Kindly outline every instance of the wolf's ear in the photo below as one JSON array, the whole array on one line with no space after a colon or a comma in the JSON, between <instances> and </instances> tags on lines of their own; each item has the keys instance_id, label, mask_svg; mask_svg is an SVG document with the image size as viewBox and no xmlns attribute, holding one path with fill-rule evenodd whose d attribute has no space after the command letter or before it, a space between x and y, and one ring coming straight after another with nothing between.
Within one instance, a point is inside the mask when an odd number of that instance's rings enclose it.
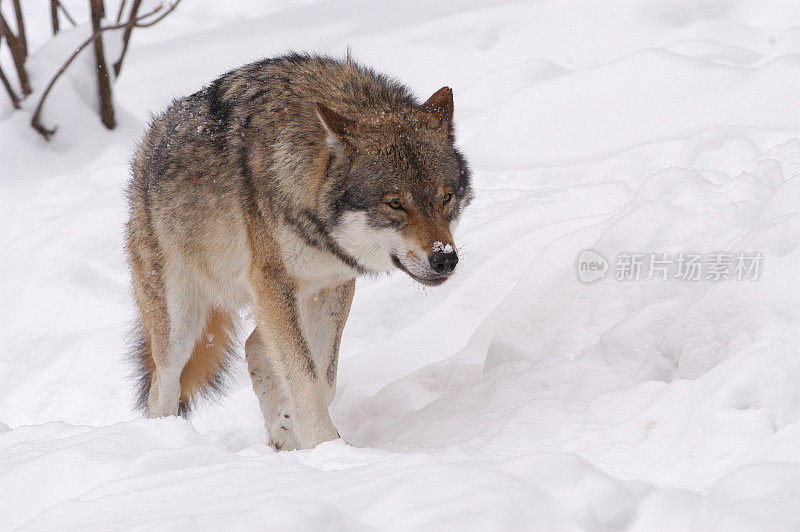
<instances>
[{"instance_id":1,"label":"wolf's ear","mask_svg":"<svg viewBox=\"0 0 800 532\"><path fill-rule=\"evenodd\" d=\"M326 141L329 147L340 146L346 142L346 137L351 133L353 123L354 122L340 115L321 103L316 103L316 113L321 123L327 134Z\"/></svg>"},{"instance_id":2,"label":"wolf's ear","mask_svg":"<svg viewBox=\"0 0 800 532\"><path fill-rule=\"evenodd\" d=\"M422 110L438 114L448 122L452 122L454 107L452 90L449 87L445 86L434 93L421 107Z\"/></svg>"}]
</instances>

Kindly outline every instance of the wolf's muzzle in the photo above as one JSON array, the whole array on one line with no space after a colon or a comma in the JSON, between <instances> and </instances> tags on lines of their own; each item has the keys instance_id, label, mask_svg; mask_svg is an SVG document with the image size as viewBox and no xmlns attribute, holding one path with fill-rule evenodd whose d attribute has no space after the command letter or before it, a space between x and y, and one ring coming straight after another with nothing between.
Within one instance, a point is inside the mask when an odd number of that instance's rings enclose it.
<instances>
[{"instance_id":1,"label":"wolf's muzzle","mask_svg":"<svg viewBox=\"0 0 800 532\"><path fill-rule=\"evenodd\" d=\"M454 270L458 262L458 258L455 251L448 252L438 251L434 251L429 257L429 262L432 269L438 274L448 274Z\"/></svg>"}]
</instances>

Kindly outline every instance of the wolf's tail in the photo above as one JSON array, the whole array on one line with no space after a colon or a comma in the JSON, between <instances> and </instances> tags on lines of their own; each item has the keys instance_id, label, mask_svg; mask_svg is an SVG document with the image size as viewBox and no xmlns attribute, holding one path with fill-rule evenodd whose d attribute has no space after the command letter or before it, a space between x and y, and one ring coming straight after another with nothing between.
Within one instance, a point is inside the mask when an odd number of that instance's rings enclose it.
<instances>
[{"instance_id":1,"label":"wolf's tail","mask_svg":"<svg viewBox=\"0 0 800 532\"><path fill-rule=\"evenodd\" d=\"M215 395L224 391L229 363L237 349L236 330L234 317L228 312L214 309L208 315L203 333L196 341L191 357L183 369L180 378L181 392L180 396L179 413L185 416L198 399ZM138 322L131 335L132 341L130 357L135 367L133 376L136 382L136 390L135 407L149 415L148 398L153 379L155 364L151 349L151 342L144 326Z\"/></svg>"}]
</instances>

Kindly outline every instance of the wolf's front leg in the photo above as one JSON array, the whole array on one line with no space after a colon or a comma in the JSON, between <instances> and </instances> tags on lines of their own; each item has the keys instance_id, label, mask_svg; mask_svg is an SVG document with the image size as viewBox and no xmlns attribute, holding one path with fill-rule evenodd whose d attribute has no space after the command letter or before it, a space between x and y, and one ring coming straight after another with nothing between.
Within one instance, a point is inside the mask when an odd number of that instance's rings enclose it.
<instances>
[{"instance_id":1,"label":"wolf's front leg","mask_svg":"<svg viewBox=\"0 0 800 532\"><path fill-rule=\"evenodd\" d=\"M318 367L302 331L297 309L297 288L290 280L269 274L263 269L255 269L251 274L251 283L256 296L255 314L257 329L266 345L275 372L283 378L296 436L301 448L312 448L320 443L338 438L338 433L329 416L324 372L325 368Z\"/></svg>"},{"instance_id":2,"label":"wolf's front leg","mask_svg":"<svg viewBox=\"0 0 800 532\"><path fill-rule=\"evenodd\" d=\"M355 280L338 285L333 285L317 291L313 291L302 295L299 299L299 309L304 333L308 342L321 375L324 375L324 383L326 390L326 401L329 406L335 396L339 351L343 329L349 314L355 290Z\"/></svg>"},{"instance_id":3,"label":"wolf's front leg","mask_svg":"<svg viewBox=\"0 0 800 532\"><path fill-rule=\"evenodd\" d=\"M254 390L258 399L268 433L271 446L276 450L293 450L299 447L298 441L294 429L294 425L284 384L279 376L274 370L268 351L267 346L256 328L245 343L245 351L247 363Z\"/></svg>"}]
</instances>

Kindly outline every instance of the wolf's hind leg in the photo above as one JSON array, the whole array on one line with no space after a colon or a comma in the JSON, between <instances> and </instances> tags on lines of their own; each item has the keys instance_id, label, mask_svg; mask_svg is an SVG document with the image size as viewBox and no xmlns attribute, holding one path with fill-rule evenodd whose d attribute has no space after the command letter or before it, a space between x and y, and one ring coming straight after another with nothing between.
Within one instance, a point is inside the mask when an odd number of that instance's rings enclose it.
<instances>
[{"instance_id":1,"label":"wolf's hind leg","mask_svg":"<svg viewBox=\"0 0 800 532\"><path fill-rule=\"evenodd\" d=\"M277 450L293 450L299 447L295 433L288 398L270 360L267 346L256 328L246 342L245 347L246 359L254 390L258 398L270 440L270 445Z\"/></svg>"},{"instance_id":2,"label":"wolf's hind leg","mask_svg":"<svg viewBox=\"0 0 800 532\"><path fill-rule=\"evenodd\" d=\"M153 350L154 371L148 399L149 417L161 417L178 414L180 410L181 394L181 373L192 355L195 344L203 331L209 308L203 302L198 291L187 285L185 277L166 283L166 294L169 323L168 345L162 350Z\"/></svg>"}]
</instances>

